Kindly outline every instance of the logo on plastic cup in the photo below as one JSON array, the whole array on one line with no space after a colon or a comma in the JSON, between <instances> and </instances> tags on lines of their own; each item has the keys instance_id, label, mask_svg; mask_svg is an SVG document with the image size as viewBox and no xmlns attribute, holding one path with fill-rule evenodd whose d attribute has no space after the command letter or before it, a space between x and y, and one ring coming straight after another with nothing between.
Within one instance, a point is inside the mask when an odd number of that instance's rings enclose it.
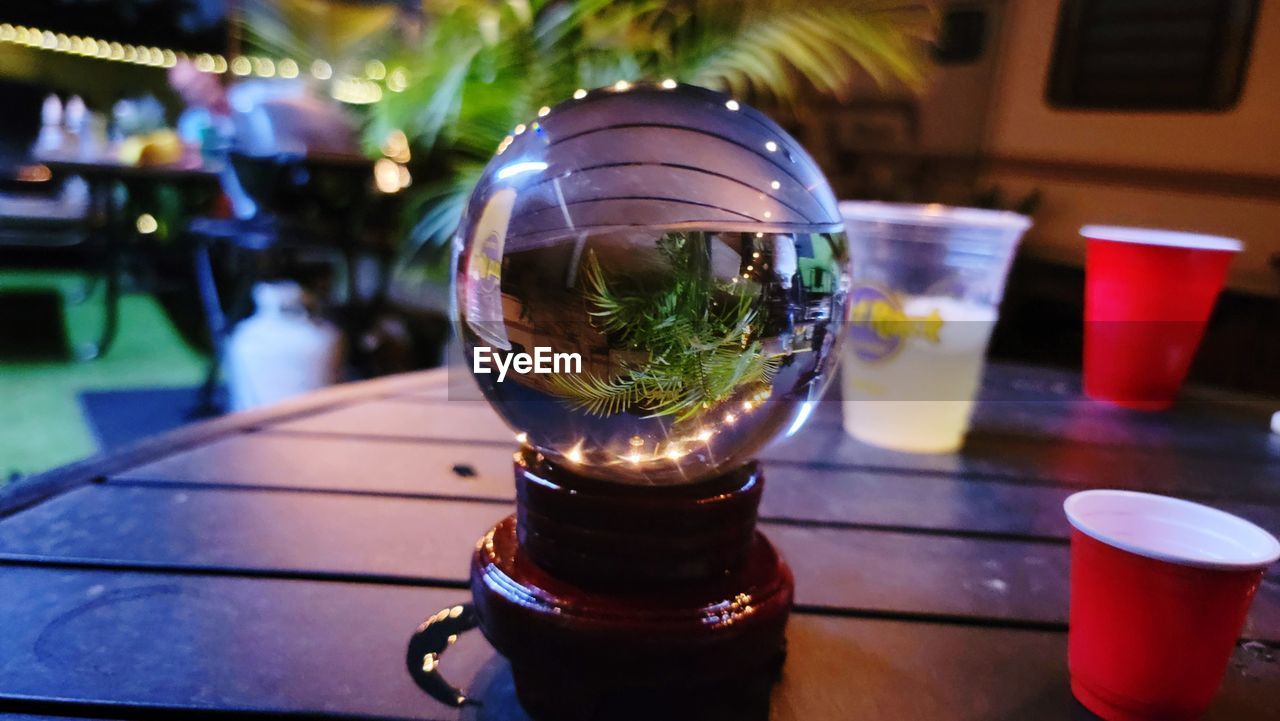
<instances>
[{"instance_id":1,"label":"logo on plastic cup","mask_svg":"<svg viewBox=\"0 0 1280 721\"><path fill-rule=\"evenodd\" d=\"M851 291L849 318L849 342L856 357L865 362L879 362L889 360L898 353L909 338L922 338L934 344L939 342L943 321L940 311L935 309L925 316L908 316L896 294L874 286L858 286Z\"/></svg>"}]
</instances>

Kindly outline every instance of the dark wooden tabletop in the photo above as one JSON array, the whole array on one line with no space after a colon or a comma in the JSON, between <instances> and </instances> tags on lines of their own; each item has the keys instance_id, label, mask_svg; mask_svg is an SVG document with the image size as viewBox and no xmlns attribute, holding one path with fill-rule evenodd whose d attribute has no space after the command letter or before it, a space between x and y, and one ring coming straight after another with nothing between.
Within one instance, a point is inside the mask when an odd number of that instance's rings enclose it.
<instances>
[{"instance_id":1,"label":"dark wooden tabletop","mask_svg":"<svg viewBox=\"0 0 1280 721\"><path fill-rule=\"evenodd\" d=\"M242 713L401 719L522 721L505 665L478 633L465 634L442 661L443 672L481 703L457 711L423 696L404 669L405 644L417 623L439 610L465 601L468 560L476 538L512 509L511 434L482 402L451 399L446 374L436 371L334 388L277 407L206 422L0 490L0 718L73 716L115 719L234 716ZM1204 500L1280 533L1280 439L1267 432L1267 410L1203 394L1164 414L1142 414L1082 401L1072 375L996 364L989 368L970 443L963 455L917 456L872 449L846 438L839 425L839 403L822 403L803 432L766 450L762 527L787 556L797 579L797 611L789 624L789 659L773 702L776 721L1060 720L1093 718L1070 698L1066 670L1068 531L1060 504L1074 490L1098 487L1134 488ZM1280 575L1273 570L1262 585L1210 720L1275 719L1280 708Z\"/></svg>"}]
</instances>

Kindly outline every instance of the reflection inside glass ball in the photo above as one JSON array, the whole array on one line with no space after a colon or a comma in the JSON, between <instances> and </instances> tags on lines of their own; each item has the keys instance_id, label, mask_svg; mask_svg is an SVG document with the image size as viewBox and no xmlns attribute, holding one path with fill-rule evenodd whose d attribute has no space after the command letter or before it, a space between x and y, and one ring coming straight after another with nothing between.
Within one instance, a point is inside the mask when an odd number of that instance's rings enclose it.
<instances>
[{"instance_id":1,"label":"reflection inside glass ball","mask_svg":"<svg viewBox=\"0 0 1280 721\"><path fill-rule=\"evenodd\" d=\"M487 400L529 444L555 462L593 478L630 483L667 484L694 481L744 464L772 437L800 424L825 382L844 302L846 249L843 234L694 231L662 229L615 229L549 239L505 241L499 233L484 233L484 217L459 261L459 311L469 363L478 347L495 358L525 354L544 361L545 372L476 373ZM490 199L485 215L506 202L498 195Z\"/></svg>"}]
</instances>

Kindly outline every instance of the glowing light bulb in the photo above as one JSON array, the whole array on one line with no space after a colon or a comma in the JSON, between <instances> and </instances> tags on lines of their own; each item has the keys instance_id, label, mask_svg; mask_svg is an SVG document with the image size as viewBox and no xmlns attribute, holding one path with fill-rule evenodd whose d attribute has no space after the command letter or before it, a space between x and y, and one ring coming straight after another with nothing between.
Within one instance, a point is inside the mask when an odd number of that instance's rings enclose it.
<instances>
[{"instance_id":1,"label":"glowing light bulb","mask_svg":"<svg viewBox=\"0 0 1280 721\"><path fill-rule=\"evenodd\" d=\"M327 62L321 59L316 59L311 65L311 73L316 79L323 80L327 80L331 78L333 73L332 66Z\"/></svg>"},{"instance_id":2,"label":"glowing light bulb","mask_svg":"<svg viewBox=\"0 0 1280 721\"><path fill-rule=\"evenodd\" d=\"M521 432L515 435L515 439L516 439L518 443L523 444L527 442L527 433Z\"/></svg>"},{"instance_id":3,"label":"glowing light bulb","mask_svg":"<svg viewBox=\"0 0 1280 721\"><path fill-rule=\"evenodd\" d=\"M572 98L579 100L585 98L588 92L584 89L578 88L573 94Z\"/></svg>"},{"instance_id":4,"label":"glowing light bulb","mask_svg":"<svg viewBox=\"0 0 1280 721\"><path fill-rule=\"evenodd\" d=\"M522 123L517 125L514 129L513 134L518 136L522 134L527 130L526 125Z\"/></svg>"},{"instance_id":5,"label":"glowing light bulb","mask_svg":"<svg viewBox=\"0 0 1280 721\"><path fill-rule=\"evenodd\" d=\"M538 117L544 117L549 114L551 110L549 106L542 106L537 113Z\"/></svg>"},{"instance_id":6,"label":"glowing light bulb","mask_svg":"<svg viewBox=\"0 0 1280 721\"><path fill-rule=\"evenodd\" d=\"M781 185L780 181L776 180L773 180L770 185L772 189L776 190L780 189Z\"/></svg>"},{"instance_id":7,"label":"glowing light bulb","mask_svg":"<svg viewBox=\"0 0 1280 721\"><path fill-rule=\"evenodd\" d=\"M696 437L698 441L704 442L709 441L713 436L715 432L710 429L702 429Z\"/></svg>"},{"instance_id":8,"label":"glowing light bulb","mask_svg":"<svg viewBox=\"0 0 1280 721\"><path fill-rule=\"evenodd\" d=\"M398 165L392 160L388 158L379 158L374 165L374 174L375 184L378 190L387 194L395 193L401 189L401 178Z\"/></svg>"},{"instance_id":9,"label":"glowing light bulb","mask_svg":"<svg viewBox=\"0 0 1280 721\"><path fill-rule=\"evenodd\" d=\"M136 220L136 229L141 234L153 234L158 228L158 222L150 213L142 213Z\"/></svg>"},{"instance_id":10,"label":"glowing light bulb","mask_svg":"<svg viewBox=\"0 0 1280 721\"><path fill-rule=\"evenodd\" d=\"M613 86L613 90L616 92L625 92L631 88L631 82L624 80L618 80Z\"/></svg>"},{"instance_id":11,"label":"glowing light bulb","mask_svg":"<svg viewBox=\"0 0 1280 721\"><path fill-rule=\"evenodd\" d=\"M662 81L659 85L664 89L670 90L676 88L678 84L677 81L671 78L667 78Z\"/></svg>"},{"instance_id":12,"label":"glowing light bulb","mask_svg":"<svg viewBox=\"0 0 1280 721\"><path fill-rule=\"evenodd\" d=\"M778 144L774 141L770 140L765 143L765 148L770 152L776 152L778 149Z\"/></svg>"},{"instance_id":13,"label":"glowing light bulb","mask_svg":"<svg viewBox=\"0 0 1280 721\"><path fill-rule=\"evenodd\" d=\"M724 417L725 423L732 425L738 419L735 415L731 413L726 413Z\"/></svg>"}]
</instances>

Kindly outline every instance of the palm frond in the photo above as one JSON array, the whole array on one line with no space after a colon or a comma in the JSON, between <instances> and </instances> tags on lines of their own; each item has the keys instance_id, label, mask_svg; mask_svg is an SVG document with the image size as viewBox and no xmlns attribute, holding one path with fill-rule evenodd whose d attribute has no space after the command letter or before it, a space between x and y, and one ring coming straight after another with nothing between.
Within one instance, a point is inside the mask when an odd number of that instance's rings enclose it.
<instances>
[{"instance_id":1,"label":"palm frond","mask_svg":"<svg viewBox=\"0 0 1280 721\"><path fill-rule=\"evenodd\" d=\"M928 4L906 3L889 10L877 5L865 10L856 3L846 7L808 7L803 4L777 9L744 19L741 28L730 36L703 39L698 43L706 52L682 59L687 65L679 69L691 82L743 94L754 91L784 102L794 100L800 86L795 80L802 78L823 94L846 97L861 69L883 86L896 81L916 89L924 83L924 44L918 41L932 28L934 14ZM717 26L706 32L717 36L724 31Z\"/></svg>"}]
</instances>

